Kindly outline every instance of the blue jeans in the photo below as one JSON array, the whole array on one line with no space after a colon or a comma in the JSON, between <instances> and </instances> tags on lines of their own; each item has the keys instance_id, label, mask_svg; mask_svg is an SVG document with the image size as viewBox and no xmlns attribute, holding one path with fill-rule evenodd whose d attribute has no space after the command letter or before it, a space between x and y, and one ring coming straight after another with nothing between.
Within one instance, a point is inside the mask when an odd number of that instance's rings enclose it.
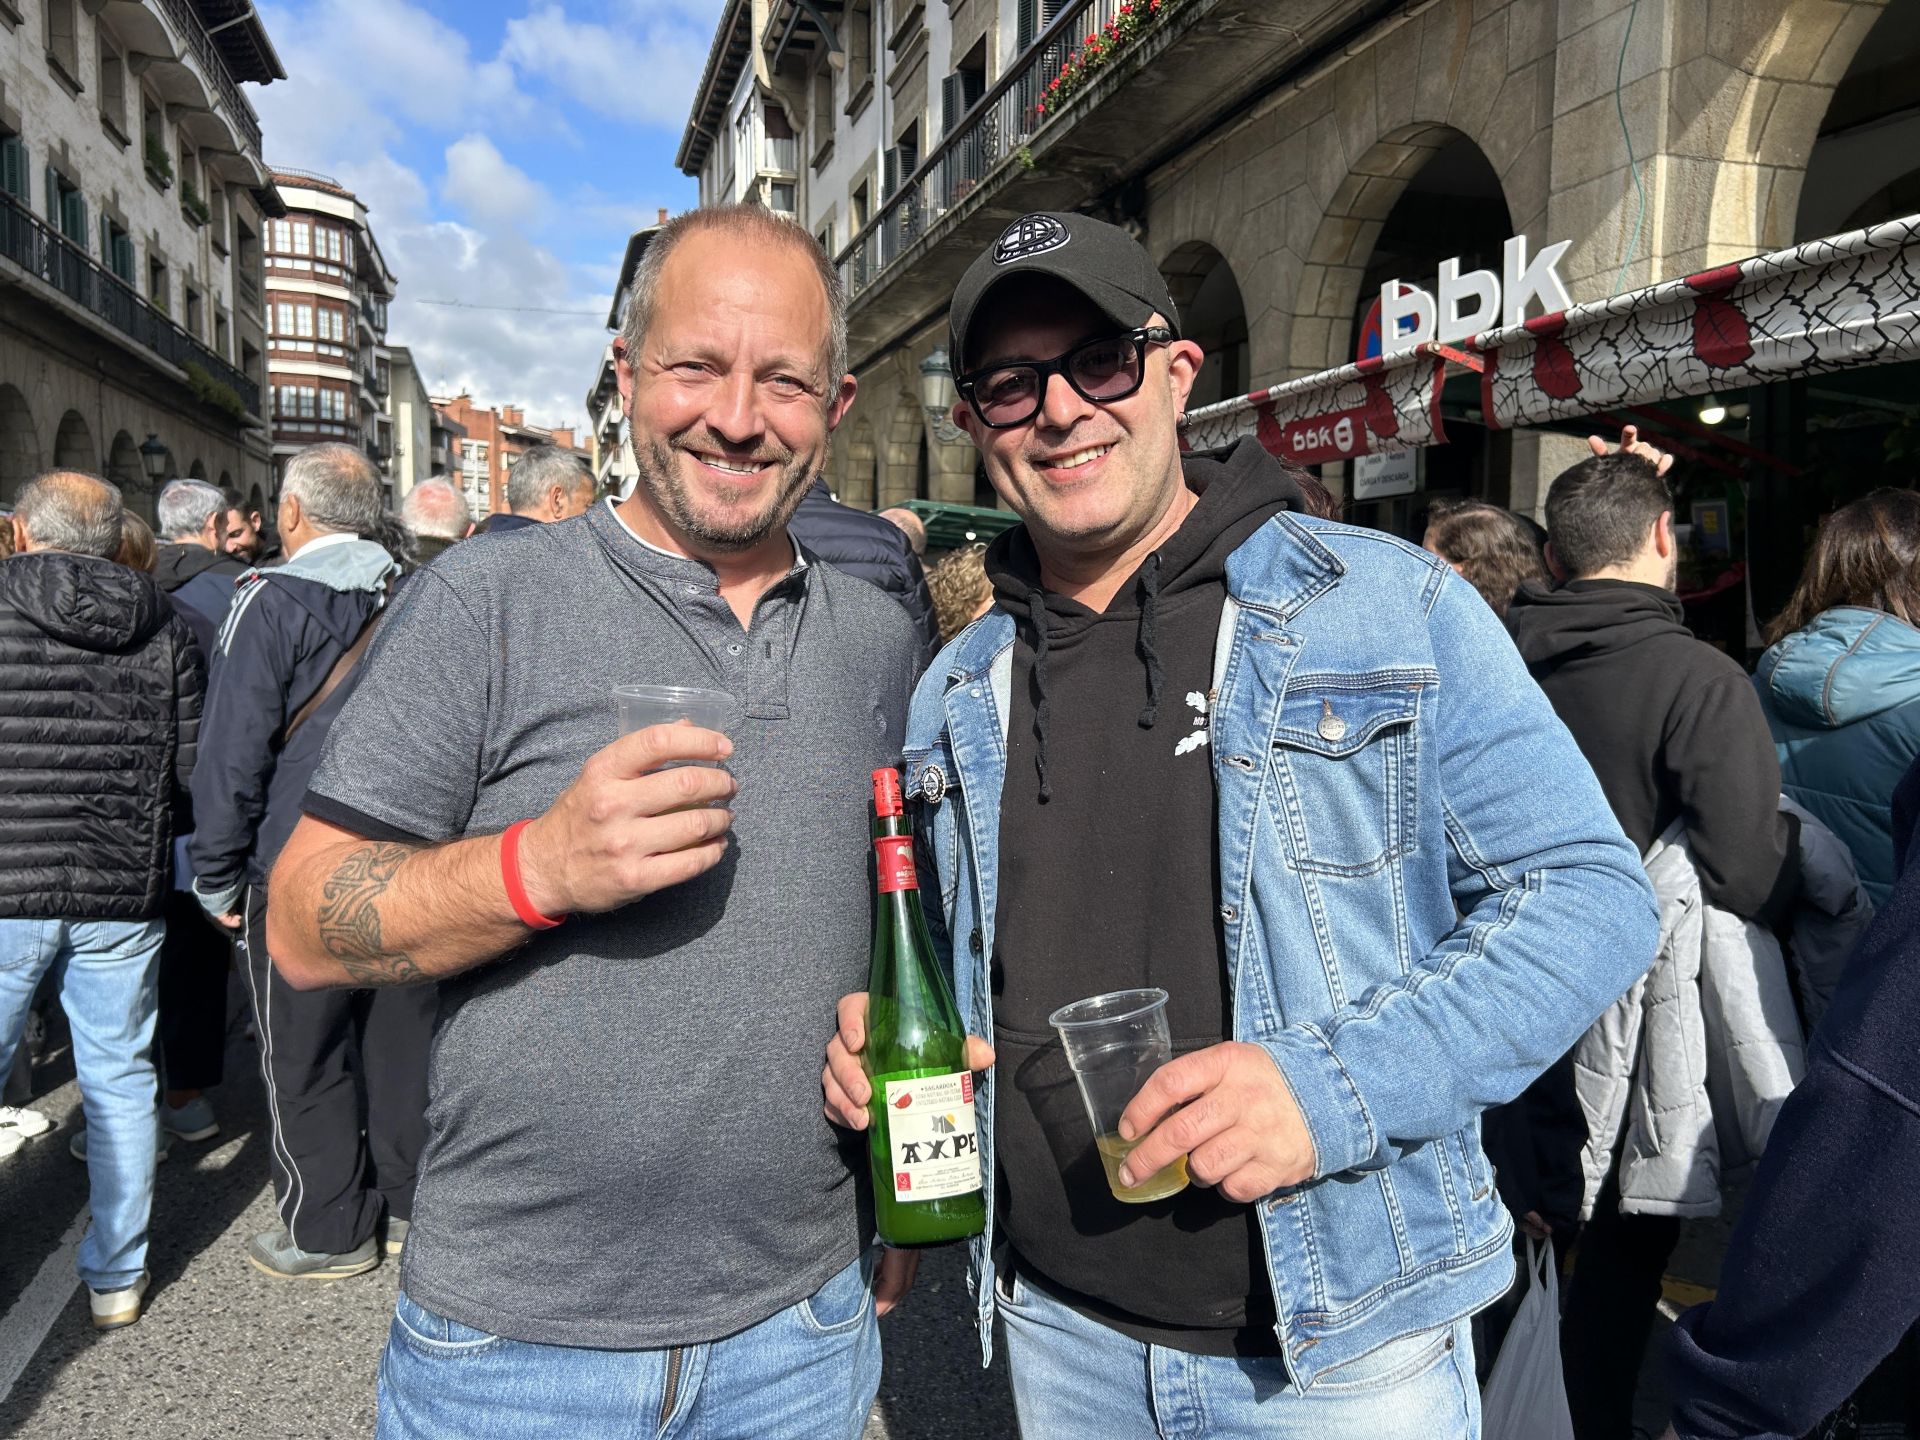
<instances>
[{"instance_id":1,"label":"blue jeans","mask_svg":"<svg viewBox=\"0 0 1920 1440\"><path fill-rule=\"evenodd\" d=\"M501 1338L430 1312L401 1291L379 1371L378 1440L628 1440L637 1436L698 1440L857 1440L877 1392L881 1366L880 1338L871 1295L871 1258L864 1257L832 1277L815 1294L734 1335L711 1342L670 1349L619 1351L544 1345Z\"/></svg>"},{"instance_id":2,"label":"blue jeans","mask_svg":"<svg viewBox=\"0 0 1920 1440\"><path fill-rule=\"evenodd\" d=\"M0 1075L7 1073L20 1041L34 990L50 968L57 972L62 1004L70 1022L75 1062L86 1122L92 1224L78 1251L76 1268L84 1284L101 1291L133 1286L145 1267L158 1141L157 1079L152 1056L157 1008L157 970L165 923L158 918L144 921L31 919L0 919Z\"/></svg>"},{"instance_id":3,"label":"blue jeans","mask_svg":"<svg viewBox=\"0 0 1920 1440\"><path fill-rule=\"evenodd\" d=\"M1200 1437L1222 1440L1479 1440L1480 1408L1468 1321L1406 1336L1325 1373L1304 1393L1291 1386L1280 1358L1212 1358L1134 1340L1076 1312L1016 1274L1010 1298L1002 1280L994 1295L1003 1323L1019 1428L1029 1440L1170 1440Z\"/></svg>"}]
</instances>

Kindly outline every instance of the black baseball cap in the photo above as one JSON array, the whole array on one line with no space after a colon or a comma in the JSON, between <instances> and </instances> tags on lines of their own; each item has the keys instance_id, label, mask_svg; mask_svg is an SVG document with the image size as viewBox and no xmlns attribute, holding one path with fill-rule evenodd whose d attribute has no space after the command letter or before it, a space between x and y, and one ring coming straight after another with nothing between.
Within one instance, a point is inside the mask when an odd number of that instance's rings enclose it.
<instances>
[{"instance_id":1,"label":"black baseball cap","mask_svg":"<svg viewBox=\"0 0 1920 1440\"><path fill-rule=\"evenodd\" d=\"M1034 212L1017 219L968 268L957 286L950 312L950 350L954 374L965 374L979 363L966 350L969 328L981 305L999 284L1015 275L1040 274L1056 277L1076 289L1120 330L1136 328L1158 312L1178 336L1180 323L1165 281L1143 247L1122 228L1078 213Z\"/></svg>"}]
</instances>

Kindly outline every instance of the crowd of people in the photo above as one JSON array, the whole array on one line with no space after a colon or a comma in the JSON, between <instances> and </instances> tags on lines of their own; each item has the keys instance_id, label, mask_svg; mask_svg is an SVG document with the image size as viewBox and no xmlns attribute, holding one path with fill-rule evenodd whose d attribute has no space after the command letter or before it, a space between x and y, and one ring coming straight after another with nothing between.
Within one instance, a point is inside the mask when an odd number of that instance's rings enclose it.
<instances>
[{"instance_id":1,"label":"crowd of people","mask_svg":"<svg viewBox=\"0 0 1920 1440\"><path fill-rule=\"evenodd\" d=\"M1919 892L1906 866L1920 776L1920 496L1880 490L1828 516L1753 674L1685 627L1667 455L1629 428L1551 483L1543 525L1478 500L1434 505L1421 549L1346 523L1320 483L1247 441L1225 455L1183 455L1177 423L1203 358L1147 253L1122 230L1077 214L1023 216L961 278L949 315L961 427L1020 526L927 565L918 517L839 506L821 476L831 434L856 399L837 279L812 239L756 207L707 207L666 223L640 263L615 357L641 477L630 498L601 500L577 455L541 447L514 464L503 510L477 526L460 489L425 480L393 515L362 451L320 444L288 463L271 528L216 486L176 479L157 498L157 539L101 478L57 470L19 495L0 572L0 1074L0 1158L49 1134L21 1087L36 1003L65 1009L87 1125L66 1140L88 1167L93 1220L76 1262L100 1328L140 1319L155 1164L220 1132L228 973L243 981L267 1095L278 1222L245 1252L271 1278L342 1280L399 1257L402 1287L379 1372L381 1437L626 1433L637 1416L718 1436L858 1436L880 1380L880 1318L911 1292L918 1252L874 1246L865 1181L869 774L898 765L913 799L928 913L971 1039L989 1220L969 1259L983 1362L1002 1336L1022 1433L1047 1440L1140 1435L1470 1437L1516 1295L1516 1246L1549 1245L1569 1275L1560 1347L1578 1440L1626 1440L1665 1272L1687 1217L1718 1213L1727 1176L1758 1164L1714 1303L1684 1315L1663 1352L1680 1437L1802 1436L1844 1402L1920 1316L1911 1180L1920 1167ZM1174 1052L1122 1117L1123 1183L1184 1160L1192 1188L1138 1207L1108 1191L1048 1014L1074 998L1141 986L1166 990ZM636 679L726 691L727 723L618 732L609 692Z\"/></svg>"}]
</instances>

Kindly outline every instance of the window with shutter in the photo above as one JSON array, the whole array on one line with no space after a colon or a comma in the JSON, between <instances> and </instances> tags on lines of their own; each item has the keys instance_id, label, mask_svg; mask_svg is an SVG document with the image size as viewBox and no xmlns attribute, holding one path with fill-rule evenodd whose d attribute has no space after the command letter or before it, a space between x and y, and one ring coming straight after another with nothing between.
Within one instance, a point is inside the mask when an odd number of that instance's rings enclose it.
<instances>
[{"instance_id":1,"label":"window with shutter","mask_svg":"<svg viewBox=\"0 0 1920 1440\"><path fill-rule=\"evenodd\" d=\"M24 205L30 206L28 157L25 143L19 135L0 136L0 188Z\"/></svg>"}]
</instances>

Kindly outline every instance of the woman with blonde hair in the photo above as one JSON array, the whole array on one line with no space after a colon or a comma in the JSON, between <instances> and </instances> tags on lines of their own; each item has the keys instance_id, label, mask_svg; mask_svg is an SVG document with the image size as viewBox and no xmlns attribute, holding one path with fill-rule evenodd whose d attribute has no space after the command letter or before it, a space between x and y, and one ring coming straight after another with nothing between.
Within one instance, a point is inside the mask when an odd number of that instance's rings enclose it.
<instances>
[{"instance_id":1,"label":"woman with blonde hair","mask_svg":"<svg viewBox=\"0 0 1920 1440\"><path fill-rule=\"evenodd\" d=\"M1766 632L1771 645L1759 662L1754 679L1774 737L1785 791L1849 845L1865 889L1879 907L1888 902L1894 880L1891 794L1920 750L1920 492L1882 488L1842 508L1824 520L1791 600Z\"/></svg>"}]
</instances>

